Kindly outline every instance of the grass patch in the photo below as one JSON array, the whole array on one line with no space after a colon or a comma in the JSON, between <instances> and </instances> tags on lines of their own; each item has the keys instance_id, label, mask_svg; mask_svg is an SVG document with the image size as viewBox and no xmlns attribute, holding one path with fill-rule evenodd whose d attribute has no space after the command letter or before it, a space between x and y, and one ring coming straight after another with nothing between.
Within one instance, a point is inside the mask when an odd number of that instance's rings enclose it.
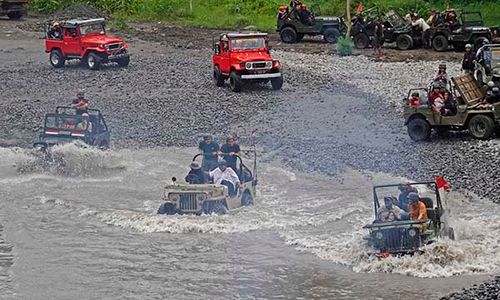
<instances>
[{"instance_id":1,"label":"grass patch","mask_svg":"<svg viewBox=\"0 0 500 300\"><path fill-rule=\"evenodd\" d=\"M119 20L116 26L121 27L126 20L143 21L160 21L177 23L183 25L217 28L231 28L240 29L251 25L261 30L270 31L275 30L276 22L275 18L278 6L288 4L290 0L192 0L192 10L190 6L190 0L56 0L31 0L30 9L44 13L50 13L77 3L84 2L95 6L116 18L118 16ZM394 9L404 14L409 11L414 11L426 17L432 8L443 10L447 7L444 1L435 0L431 1L421 0L366 0L362 2L366 8L375 7L382 13L390 9ZM499 25L500 13L500 6L497 0L485 0L481 1L463 0L461 1L449 1L454 9L478 10L482 12L486 23L490 26ZM345 0L304 0L317 14L326 15L342 15L345 11ZM352 7L354 11L359 1L353 0Z\"/></svg>"}]
</instances>

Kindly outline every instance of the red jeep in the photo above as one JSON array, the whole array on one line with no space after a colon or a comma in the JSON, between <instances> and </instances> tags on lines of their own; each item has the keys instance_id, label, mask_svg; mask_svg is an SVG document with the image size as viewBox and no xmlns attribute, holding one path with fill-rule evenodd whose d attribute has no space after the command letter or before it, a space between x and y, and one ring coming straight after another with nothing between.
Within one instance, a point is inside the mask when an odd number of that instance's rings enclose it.
<instances>
[{"instance_id":1,"label":"red jeep","mask_svg":"<svg viewBox=\"0 0 500 300\"><path fill-rule=\"evenodd\" d=\"M217 86L222 87L228 78L232 90L235 92L240 92L243 82L249 80L254 81L267 82L271 81L272 87L275 91L281 89L283 82L283 77L281 71L281 66L278 60L273 60L270 54L267 35L266 33L227 33L220 36L219 41L214 43L213 66L213 71L214 81Z\"/></svg>"},{"instance_id":2,"label":"red jeep","mask_svg":"<svg viewBox=\"0 0 500 300\"><path fill-rule=\"evenodd\" d=\"M74 59L78 59L86 64L90 70L98 70L103 63L116 62L119 66L124 67L129 64L130 58L127 51L128 46L123 40L106 34L105 31L105 20L101 17L100 19L78 20L71 20L53 23L48 27L45 43L45 52L50 54L50 62L54 67L59 68L63 66L66 60Z\"/></svg>"}]
</instances>

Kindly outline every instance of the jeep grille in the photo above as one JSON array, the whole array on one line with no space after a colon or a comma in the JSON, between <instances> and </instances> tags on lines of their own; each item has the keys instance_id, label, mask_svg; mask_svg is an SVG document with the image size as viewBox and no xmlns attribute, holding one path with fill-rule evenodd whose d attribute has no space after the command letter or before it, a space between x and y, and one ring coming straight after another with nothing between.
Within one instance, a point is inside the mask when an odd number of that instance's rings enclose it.
<instances>
[{"instance_id":1,"label":"jeep grille","mask_svg":"<svg viewBox=\"0 0 500 300\"><path fill-rule=\"evenodd\" d=\"M114 50L119 49L123 46L122 45L121 43L114 43L116 44L112 44L106 45L106 50Z\"/></svg>"},{"instance_id":2,"label":"jeep grille","mask_svg":"<svg viewBox=\"0 0 500 300\"><path fill-rule=\"evenodd\" d=\"M194 212L198 211L197 198L198 193L182 193L181 195L180 193L179 208L180 210L186 212Z\"/></svg>"},{"instance_id":3,"label":"jeep grille","mask_svg":"<svg viewBox=\"0 0 500 300\"><path fill-rule=\"evenodd\" d=\"M272 62L270 61L255 61L257 62L252 62L246 63L246 68L250 70L257 69L271 69L272 67Z\"/></svg>"},{"instance_id":4,"label":"jeep grille","mask_svg":"<svg viewBox=\"0 0 500 300\"><path fill-rule=\"evenodd\" d=\"M375 246L381 250L392 252L405 251L409 251L417 249L420 245L420 235L417 228L410 229L417 231L416 235L412 237L409 233L410 228L407 229L403 228L392 228L383 230L375 231L383 234L382 239L377 239L374 233L373 237L375 241Z\"/></svg>"}]
</instances>

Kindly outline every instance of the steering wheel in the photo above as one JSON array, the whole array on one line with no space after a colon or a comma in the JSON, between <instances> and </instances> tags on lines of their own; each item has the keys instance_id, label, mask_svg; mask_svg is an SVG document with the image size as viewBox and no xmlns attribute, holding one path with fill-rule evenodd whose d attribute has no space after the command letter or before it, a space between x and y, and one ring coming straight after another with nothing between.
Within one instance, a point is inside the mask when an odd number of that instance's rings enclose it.
<instances>
[{"instance_id":1,"label":"steering wheel","mask_svg":"<svg viewBox=\"0 0 500 300\"><path fill-rule=\"evenodd\" d=\"M186 182L191 183L201 183L201 179L198 175L192 174L190 174L186 176Z\"/></svg>"},{"instance_id":2,"label":"steering wheel","mask_svg":"<svg viewBox=\"0 0 500 300\"><path fill-rule=\"evenodd\" d=\"M379 216L381 217L378 219L382 222L392 222L396 220L397 219L395 213L392 211L388 212L385 212Z\"/></svg>"}]
</instances>

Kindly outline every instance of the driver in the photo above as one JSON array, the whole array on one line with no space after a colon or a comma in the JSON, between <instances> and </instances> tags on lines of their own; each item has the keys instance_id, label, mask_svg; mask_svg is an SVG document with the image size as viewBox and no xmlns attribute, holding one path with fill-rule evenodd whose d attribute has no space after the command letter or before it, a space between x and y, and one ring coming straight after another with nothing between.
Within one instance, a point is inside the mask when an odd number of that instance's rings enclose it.
<instances>
[{"instance_id":1,"label":"driver","mask_svg":"<svg viewBox=\"0 0 500 300\"><path fill-rule=\"evenodd\" d=\"M76 126L76 129L84 131L91 133L92 131L92 124L90 121L88 113L83 113L82 116L83 120Z\"/></svg>"},{"instance_id":2,"label":"driver","mask_svg":"<svg viewBox=\"0 0 500 300\"><path fill-rule=\"evenodd\" d=\"M231 197L237 196L237 190L241 185L240 181L237 175L234 170L227 166L227 162L225 160L221 159L218 164L218 168L217 168L207 174L213 179L214 184L224 185L228 187L229 195Z\"/></svg>"},{"instance_id":3,"label":"driver","mask_svg":"<svg viewBox=\"0 0 500 300\"><path fill-rule=\"evenodd\" d=\"M192 162L190 165L190 170L188 174L185 178L185 181L190 184L203 184L207 183L207 181L205 173L201 170L201 166L196 162Z\"/></svg>"},{"instance_id":4,"label":"driver","mask_svg":"<svg viewBox=\"0 0 500 300\"><path fill-rule=\"evenodd\" d=\"M409 215L411 220L424 220L428 219L427 213L427 209L425 205L420 199L418 194L414 192L412 192L408 194L409 206Z\"/></svg>"},{"instance_id":5,"label":"driver","mask_svg":"<svg viewBox=\"0 0 500 300\"><path fill-rule=\"evenodd\" d=\"M418 190L409 183L405 183L407 184L401 184L397 187L400 191L400 195L398 197L399 203L399 207L404 210L408 210L408 195L413 192L418 194Z\"/></svg>"},{"instance_id":6,"label":"driver","mask_svg":"<svg viewBox=\"0 0 500 300\"><path fill-rule=\"evenodd\" d=\"M62 30L59 22L55 21L50 29L48 33L48 37L52 39L62 39Z\"/></svg>"},{"instance_id":7,"label":"driver","mask_svg":"<svg viewBox=\"0 0 500 300\"><path fill-rule=\"evenodd\" d=\"M86 98L85 100L85 95L84 91L81 91L81 90L77 92L77 98L72 101L72 108L75 108L76 110L76 114L81 115L84 113L86 113L88 108L89 102Z\"/></svg>"},{"instance_id":8,"label":"driver","mask_svg":"<svg viewBox=\"0 0 500 300\"><path fill-rule=\"evenodd\" d=\"M408 213L401 209L397 206L393 204L393 198L388 196L387 196L385 197L384 198L384 207L380 209L378 213L377 218L380 222L387 222L398 221L406 219L408 219ZM396 200L395 197L394 200Z\"/></svg>"}]
</instances>

